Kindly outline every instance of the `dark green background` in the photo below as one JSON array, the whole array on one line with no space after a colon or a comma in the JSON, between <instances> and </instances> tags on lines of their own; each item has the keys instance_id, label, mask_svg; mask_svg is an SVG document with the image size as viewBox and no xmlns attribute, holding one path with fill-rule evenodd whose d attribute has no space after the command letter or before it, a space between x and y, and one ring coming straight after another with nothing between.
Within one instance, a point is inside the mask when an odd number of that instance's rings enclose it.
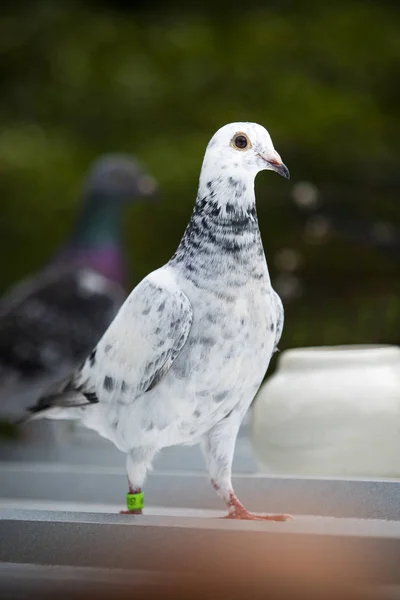
<instances>
[{"instance_id":1,"label":"dark green background","mask_svg":"<svg viewBox=\"0 0 400 600\"><path fill-rule=\"evenodd\" d=\"M163 192L163 203L132 206L126 218L127 247L135 281L166 261L174 251L192 209L204 148L215 130L229 121L250 120L265 124L292 175L290 183L271 173L261 173L256 182L261 231L274 283L296 285L298 293L285 299L286 325L281 348L297 345L369 342L398 342L400 329L399 158L399 103L398 78L400 63L399 15L396 2L253 2L237 3L214 0L199 2L84 2L42 0L4 4L0 10L0 192L1 196L0 251L1 289L43 265L67 235L75 214L80 181L91 160L104 151L127 151L136 155L159 181ZM293 203L293 186L304 180L318 187L319 210L348 225L331 227L321 240L309 235L310 216ZM386 253L364 238L364 227L383 227L392 245ZM279 268L279 252L286 247L295 251L300 263L294 272L284 273Z\"/></svg>"}]
</instances>

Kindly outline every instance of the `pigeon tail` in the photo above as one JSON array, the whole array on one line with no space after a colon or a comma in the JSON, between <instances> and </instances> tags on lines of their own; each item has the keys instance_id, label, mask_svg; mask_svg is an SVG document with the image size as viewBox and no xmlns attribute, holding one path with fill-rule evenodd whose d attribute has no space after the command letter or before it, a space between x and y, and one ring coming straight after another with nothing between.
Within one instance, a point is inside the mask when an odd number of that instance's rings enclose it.
<instances>
[{"instance_id":1,"label":"pigeon tail","mask_svg":"<svg viewBox=\"0 0 400 600\"><path fill-rule=\"evenodd\" d=\"M21 424L38 416L52 417L46 412L58 408L67 409L80 408L89 405L98 403L99 401L95 393L84 389L83 385L76 386L75 380L69 377L52 386L46 393L39 398L36 404L27 409L28 413L18 420L15 424Z\"/></svg>"}]
</instances>

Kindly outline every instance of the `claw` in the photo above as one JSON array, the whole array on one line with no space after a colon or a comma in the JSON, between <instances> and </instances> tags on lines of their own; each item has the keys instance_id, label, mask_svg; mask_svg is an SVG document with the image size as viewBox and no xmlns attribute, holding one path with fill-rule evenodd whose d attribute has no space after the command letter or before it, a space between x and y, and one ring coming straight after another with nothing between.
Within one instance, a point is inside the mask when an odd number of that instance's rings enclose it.
<instances>
[{"instance_id":1,"label":"claw","mask_svg":"<svg viewBox=\"0 0 400 600\"><path fill-rule=\"evenodd\" d=\"M229 508L229 514L222 518L227 519L245 520L262 521L276 521L280 522L293 520L293 516L286 514L281 514L261 515L252 513L247 510L239 500L232 490L229 494L227 501L227 504ZM219 486L212 480L213 487L219 492Z\"/></svg>"},{"instance_id":2,"label":"claw","mask_svg":"<svg viewBox=\"0 0 400 600\"><path fill-rule=\"evenodd\" d=\"M119 514L140 515L144 514L143 513L142 509L138 509L136 510L121 510Z\"/></svg>"},{"instance_id":3,"label":"claw","mask_svg":"<svg viewBox=\"0 0 400 600\"><path fill-rule=\"evenodd\" d=\"M263 521L271 521L280 522L293 520L293 516L286 514L281 514L261 515L255 514L244 510L242 511L235 511L230 513L222 518L227 519L246 520Z\"/></svg>"}]
</instances>

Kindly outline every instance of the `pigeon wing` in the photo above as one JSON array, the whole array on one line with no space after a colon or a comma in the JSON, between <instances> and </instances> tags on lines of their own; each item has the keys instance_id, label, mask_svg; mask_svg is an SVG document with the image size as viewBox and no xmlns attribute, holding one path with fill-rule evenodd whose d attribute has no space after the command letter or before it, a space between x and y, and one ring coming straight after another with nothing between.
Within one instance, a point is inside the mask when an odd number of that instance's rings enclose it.
<instances>
[{"instance_id":1,"label":"pigeon wing","mask_svg":"<svg viewBox=\"0 0 400 600\"><path fill-rule=\"evenodd\" d=\"M66 407L74 407L95 402L110 402L125 397L128 402L153 389L167 373L185 345L193 320L193 311L190 301L175 282L167 268L163 268L146 277L132 292L103 337L79 370L62 382L58 389L54 388L40 400L36 407L30 410L35 412L55 406Z\"/></svg>"},{"instance_id":2,"label":"pigeon wing","mask_svg":"<svg viewBox=\"0 0 400 600\"><path fill-rule=\"evenodd\" d=\"M37 276L18 285L0 301L0 371L5 376L7 371L29 379L58 371L61 365L69 364L71 368L78 362L84 358L93 346L100 338L116 313L124 298L122 290L112 289L103 277L90 270L77 268L59 268L48 270Z\"/></svg>"}]
</instances>

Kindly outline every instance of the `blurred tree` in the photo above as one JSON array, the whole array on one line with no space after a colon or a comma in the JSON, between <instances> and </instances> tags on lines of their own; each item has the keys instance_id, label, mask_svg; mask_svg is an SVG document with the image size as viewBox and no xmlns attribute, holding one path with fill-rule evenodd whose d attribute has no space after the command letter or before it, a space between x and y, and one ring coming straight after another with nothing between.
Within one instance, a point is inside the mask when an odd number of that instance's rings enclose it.
<instances>
[{"instance_id":1,"label":"blurred tree","mask_svg":"<svg viewBox=\"0 0 400 600\"><path fill-rule=\"evenodd\" d=\"M282 346L355 342L398 342L400 325L400 290L399 261L380 252L375 244L360 244L330 224L311 220L306 208L298 206L294 187L300 182L311 182L316 191L321 215L325 209L347 218L399 225L399 93L396 81L400 63L399 13L395 2L349 2L321 3L316 1L269 3L249 0L245 6L220 0L184 3L51 0L2 4L0 24L0 190L3 210L0 225L0 263L2 288L43 264L66 235L75 214L73 199L82 174L94 156L106 151L127 151L137 155L160 181L164 191L162 205L136 207L127 224L136 280L169 258L183 231L195 197L200 166L206 143L218 127L232 120L252 120L266 125L292 173L290 184L268 173L257 178L258 211L268 259L276 287L285 295L286 325ZM289 274L277 256L285 247L295 251L300 258Z\"/></svg>"}]
</instances>

